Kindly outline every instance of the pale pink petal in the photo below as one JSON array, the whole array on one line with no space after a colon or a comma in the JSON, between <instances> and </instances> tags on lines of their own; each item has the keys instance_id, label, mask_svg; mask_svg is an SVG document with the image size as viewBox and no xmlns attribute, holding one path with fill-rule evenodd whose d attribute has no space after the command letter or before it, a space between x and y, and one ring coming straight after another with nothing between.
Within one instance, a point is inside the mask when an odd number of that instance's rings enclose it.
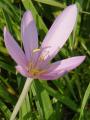
<instances>
[{"instance_id":1,"label":"pale pink petal","mask_svg":"<svg viewBox=\"0 0 90 120\"><path fill-rule=\"evenodd\" d=\"M33 49L39 48L38 47L38 36L36 27L35 23L33 19L33 17L30 11L26 11L23 16L21 24L21 31L23 42L25 53L27 57L27 58L29 62L32 57L32 53Z\"/></svg>"},{"instance_id":2,"label":"pale pink petal","mask_svg":"<svg viewBox=\"0 0 90 120\"><path fill-rule=\"evenodd\" d=\"M40 76L41 79L50 80L58 79L58 78L62 76L66 73L73 69L74 69L78 66L85 60L85 56L76 56L78 57L74 57L62 60L51 64L51 65L47 70L48 72L47 73Z\"/></svg>"},{"instance_id":3,"label":"pale pink petal","mask_svg":"<svg viewBox=\"0 0 90 120\"><path fill-rule=\"evenodd\" d=\"M26 69L25 70L22 66L18 65L16 67L17 72L19 72L21 74L26 77L30 77Z\"/></svg>"},{"instance_id":4,"label":"pale pink petal","mask_svg":"<svg viewBox=\"0 0 90 120\"><path fill-rule=\"evenodd\" d=\"M67 71L67 72L71 70L76 68L78 66L85 60L85 56L75 56L77 57L73 57L69 58L59 61L56 62L51 64L49 68L47 69L48 73L48 74L52 72L61 71Z\"/></svg>"},{"instance_id":5,"label":"pale pink petal","mask_svg":"<svg viewBox=\"0 0 90 120\"><path fill-rule=\"evenodd\" d=\"M77 9L76 5L71 5L67 7L56 19L48 32L45 38L44 39L44 40L41 47L44 48L48 48L44 50L42 54L44 57L45 55L45 59L48 61L50 61L57 53L62 47L65 43L72 31L75 24L76 19L77 15Z\"/></svg>"},{"instance_id":6,"label":"pale pink petal","mask_svg":"<svg viewBox=\"0 0 90 120\"><path fill-rule=\"evenodd\" d=\"M43 51L45 48L44 48L40 49L41 50L37 53L36 66L36 67L40 69L44 69L45 67L45 70L48 66L48 65L47 61L43 60L43 56L41 59L41 55ZM35 57L36 57L36 56L35 55ZM35 61L35 60L34 59L34 61Z\"/></svg>"},{"instance_id":7,"label":"pale pink petal","mask_svg":"<svg viewBox=\"0 0 90 120\"><path fill-rule=\"evenodd\" d=\"M7 30L5 26L4 28L4 40L6 47L7 48L9 53L13 59L14 59L16 63L24 67L26 67L27 63L27 60L25 55L21 48L19 46L11 35Z\"/></svg>"},{"instance_id":8,"label":"pale pink petal","mask_svg":"<svg viewBox=\"0 0 90 120\"><path fill-rule=\"evenodd\" d=\"M39 76L39 79L46 80L53 80L57 79L67 73L67 71L60 71L58 72L53 72L48 74L44 74Z\"/></svg>"}]
</instances>

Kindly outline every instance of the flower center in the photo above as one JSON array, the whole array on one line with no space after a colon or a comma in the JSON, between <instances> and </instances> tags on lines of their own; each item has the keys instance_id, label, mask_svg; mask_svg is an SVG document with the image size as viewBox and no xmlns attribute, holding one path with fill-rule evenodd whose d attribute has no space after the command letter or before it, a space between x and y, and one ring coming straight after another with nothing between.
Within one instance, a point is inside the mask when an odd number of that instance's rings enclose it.
<instances>
[{"instance_id":1,"label":"flower center","mask_svg":"<svg viewBox=\"0 0 90 120\"><path fill-rule=\"evenodd\" d=\"M41 61L39 62L44 61L44 56L42 56L40 55L41 51L41 49L37 48L32 51L33 53L33 55L38 52L39 52L39 54L36 62L35 64L32 60L29 65L28 72L33 76L37 76L46 72L45 68L44 70L39 68L37 68L37 62L39 61Z\"/></svg>"},{"instance_id":2,"label":"flower center","mask_svg":"<svg viewBox=\"0 0 90 120\"><path fill-rule=\"evenodd\" d=\"M33 69L31 69L30 72L33 76L36 76L42 74L46 72L46 70Z\"/></svg>"},{"instance_id":3,"label":"flower center","mask_svg":"<svg viewBox=\"0 0 90 120\"><path fill-rule=\"evenodd\" d=\"M38 59L40 61L44 61L44 57L46 56L41 55L42 50L39 48L37 48L33 50L33 53L35 53L39 52Z\"/></svg>"},{"instance_id":4,"label":"flower center","mask_svg":"<svg viewBox=\"0 0 90 120\"><path fill-rule=\"evenodd\" d=\"M37 68L35 68L33 63L30 63L29 66L28 71L32 76L36 76L42 74L46 72L46 70L42 70Z\"/></svg>"}]
</instances>

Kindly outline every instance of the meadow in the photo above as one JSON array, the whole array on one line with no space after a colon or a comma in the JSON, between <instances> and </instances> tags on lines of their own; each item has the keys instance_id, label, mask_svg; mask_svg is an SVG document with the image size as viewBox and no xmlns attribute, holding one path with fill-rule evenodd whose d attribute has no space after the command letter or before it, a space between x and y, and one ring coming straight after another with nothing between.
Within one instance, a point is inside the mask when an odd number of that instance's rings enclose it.
<instances>
[{"instance_id":1,"label":"meadow","mask_svg":"<svg viewBox=\"0 0 90 120\"><path fill-rule=\"evenodd\" d=\"M31 11L35 21L37 27L38 33L38 40L40 45L42 42L47 32L57 16L62 13L62 12L68 5L72 4L76 4L78 9L78 13L76 23L72 32L67 41L63 47L52 61L53 62L67 58L75 56L85 55L86 57L85 61L79 66L75 69L71 71L63 76L57 79L48 81L49 80L33 80L28 93L22 105L16 118L16 120L90 120L90 0L0 0L0 120L10 120L10 117L19 97L25 83L26 78L16 71L15 67L16 65L15 61L12 59L8 52L4 42L4 38L3 31L5 25L16 40L23 50L23 47L21 35L21 20L23 15L26 10L30 10Z\"/></svg>"}]
</instances>

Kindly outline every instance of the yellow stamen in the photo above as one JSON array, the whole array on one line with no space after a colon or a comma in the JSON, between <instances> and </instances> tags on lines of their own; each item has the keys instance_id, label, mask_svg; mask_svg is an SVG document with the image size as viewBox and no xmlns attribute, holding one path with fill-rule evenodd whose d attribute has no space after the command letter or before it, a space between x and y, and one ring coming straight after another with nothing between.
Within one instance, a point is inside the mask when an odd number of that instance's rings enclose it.
<instances>
[{"instance_id":1,"label":"yellow stamen","mask_svg":"<svg viewBox=\"0 0 90 120\"><path fill-rule=\"evenodd\" d=\"M48 72L46 70L42 70L35 67L36 65L32 63L34 62L30 62L29 64L28 71L31 75L32 73L32 76L38 76L38 75ZM43 54L39 56L37 61L40 60L40 61L44 61L45 60L45 56L48 55L49 51L46 51L44 54L43 56ZM33 54L40 51L42 49L37 48L32 51L33 53Z\"/></svg>"},{"instance_id":2,"label":"yellow stamen","mask_svg":"<svg viewBox=\"0 0 90 120\"><path fill-rule=\"evenodd\" d=\"M44 61L45 60L45 56L47 56L49 52L50 51L45 51L47 52L43 54L45 55L41 55L39 58L40 61Z\"/></svg>"},{"instance_id":3,"label":"yellow stamen","mask_svg":"<svg viewBox=\"0 0 90 120\"><path fill-rule=\"evenodd\" d=\"M31 61L29 64L29 68L32 69L33 67L33 63Z\"/></svg>"},{"instance_id":4,"label":"yellow stamen","mask_svg":"<svg viewBox=\"0 0 90 120\"><path fill-rule=\"evenodd\" d=\"M33 69L30 71L32 75L36 76L37 75L42 74L46 72L46 70L43 70Z\"/></svg>"},{"instance_id":5,"label":"yellow stamen","mask_svg":"<svg viewBox=\"0 0 90 120\"><path fill-rule=\"evenodd\" d=\"M40 51L40 50L41 49L37 48L33 50L33 53Z\"/></svg>"},{"instance_id":6,"label":"yellow stamen","mask_svg":"<svg viewBox=\"0 0 90 120\"><path fill-rule=\"evenodd\" d=\"M39 57L40 62L41 61L44 61L44 57L45 58L43 55Z\"/></svg>"}]
</instances>

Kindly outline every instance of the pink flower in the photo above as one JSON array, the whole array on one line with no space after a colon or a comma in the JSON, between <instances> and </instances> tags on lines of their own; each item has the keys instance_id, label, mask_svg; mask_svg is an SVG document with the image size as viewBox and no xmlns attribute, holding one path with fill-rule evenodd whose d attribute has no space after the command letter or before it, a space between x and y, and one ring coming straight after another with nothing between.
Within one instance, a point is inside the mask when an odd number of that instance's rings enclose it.
<instances>
[{"instance_id":1,"label":"pink flower","mask_svg":"<svg viewBox=\"0 0 90 120\"><path fill-rule=\"evenodd\" d=\"M73 57L58 61L54 63L50 63L50 62L57 53L62 47L64 45L72 31L76 20L77 14L77 9L76 5L70 5L57 17L47 34L44 39L40 48L39 49L38 40L38 35L34 20L33 21L33 17L30 11L26 11L23 16L21 24L21 32L23 43L24 51L22 50L11 35L7 30L5 26L4 31L4 38L5 44L7 48L9 53L13 59L14 59L17 64L16 68L18 72L27 77L42 79L47 80L52 80L56 79L60 77L71 70L76 68L78 66L84 61L85 57L86 56L79 56Z\"/></svg>"}]
</instances>

